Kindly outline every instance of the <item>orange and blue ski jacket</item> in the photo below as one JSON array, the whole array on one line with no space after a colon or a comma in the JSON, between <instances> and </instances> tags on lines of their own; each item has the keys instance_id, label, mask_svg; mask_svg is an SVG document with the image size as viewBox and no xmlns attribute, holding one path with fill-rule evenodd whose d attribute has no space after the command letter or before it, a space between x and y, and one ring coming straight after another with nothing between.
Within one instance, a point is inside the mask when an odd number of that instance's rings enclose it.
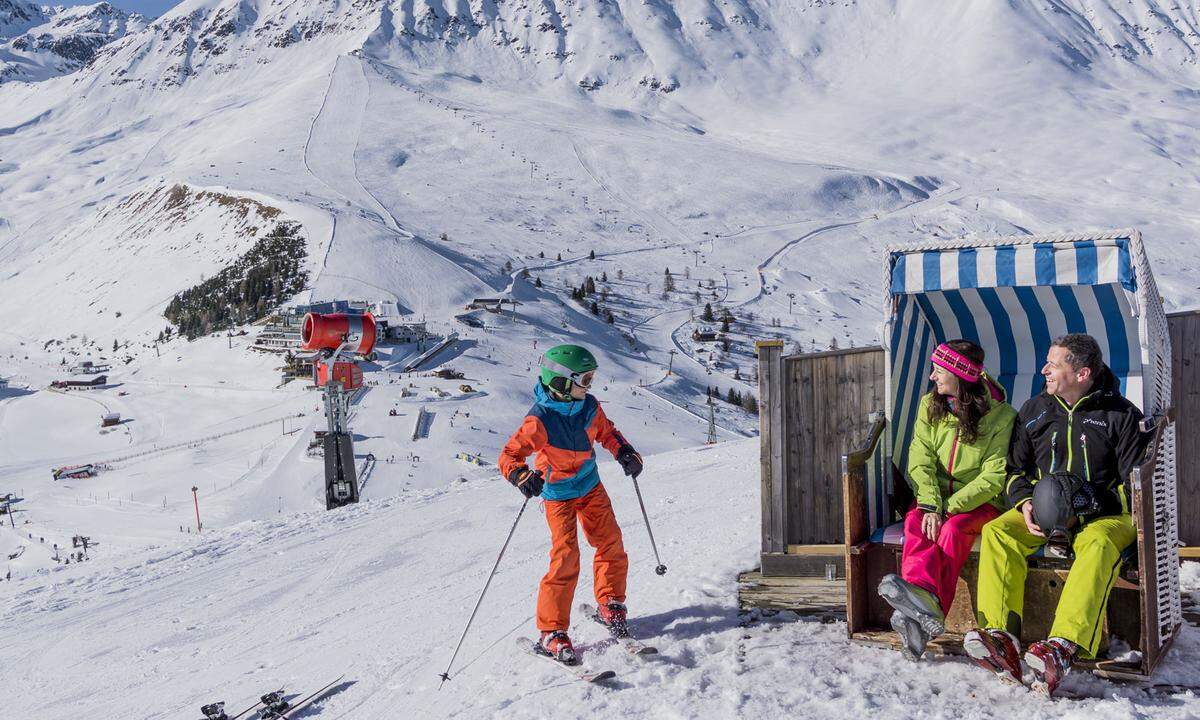
<instances>
[{"instance_id":1,"label":"orange and blue ski jacket","mask_svg":"<svg viewBox=\"0 0 1200 720\"><path fill-rule=\"evenodd\" d=\"M540 381L534 389L535 401L521 425L502 449L498 463L502 475L507 478L514 469L521 467L532 453L537 453L534 468L540 471L545 479L542 495L545 500L567 500L582 497L592 490L600 481L596 465L594 443L598 442L614 456L628 443L605 414L598 400L590 394L580 401L558 401L551 398Z\"/></svg>"}]
</instances>

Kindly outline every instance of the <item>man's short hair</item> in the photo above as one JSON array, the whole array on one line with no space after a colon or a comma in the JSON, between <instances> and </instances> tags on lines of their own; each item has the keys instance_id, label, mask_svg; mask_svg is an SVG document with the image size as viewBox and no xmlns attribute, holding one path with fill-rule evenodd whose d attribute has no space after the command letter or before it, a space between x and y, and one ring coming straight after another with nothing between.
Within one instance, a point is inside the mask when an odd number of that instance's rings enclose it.
<instances>
[{"instance_id":1,"label":"man's short hair","mask_svg":"<svg viewBox=\"0 0 1200 720\"><path fill-rule=\"evenodd\" d=\"M1073 370L1078 371L1085 367L1090 369L1093 378L1100 372L1103 362L1102 352L1096 340L1090 335L1079 333L1074 333L1061 336L1054 339L1050 345L1064 348L1067 352L1067 360Z\"/></svg>"}]
</instances>

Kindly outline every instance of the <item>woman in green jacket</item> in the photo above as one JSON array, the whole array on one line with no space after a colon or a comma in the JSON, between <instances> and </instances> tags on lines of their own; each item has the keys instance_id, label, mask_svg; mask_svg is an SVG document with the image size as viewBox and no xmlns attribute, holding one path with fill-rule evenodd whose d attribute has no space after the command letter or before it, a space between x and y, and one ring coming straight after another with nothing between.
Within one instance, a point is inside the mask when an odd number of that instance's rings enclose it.
<instances>
[{"instance_id":1,"label":"woman in green jacket","mask_svg":"<svg viewBox=\"0 0 1200 720\"><path fill-rule=\"evenodd\" d=\"M944 632L944 618L953 601L959 573L985 523L999 515L1006 468L1006 457L1016 412L1004 399L1004 392L984 371L984 351L968 340L952 340L938 346L932 357L934 390L921 398L906 467L917 497L905 518L901 576L889 575L882 579L879 592L894 608L891 625L902 636L904 655L919 660L929 640Z\"/></svg>"}]
</instances>

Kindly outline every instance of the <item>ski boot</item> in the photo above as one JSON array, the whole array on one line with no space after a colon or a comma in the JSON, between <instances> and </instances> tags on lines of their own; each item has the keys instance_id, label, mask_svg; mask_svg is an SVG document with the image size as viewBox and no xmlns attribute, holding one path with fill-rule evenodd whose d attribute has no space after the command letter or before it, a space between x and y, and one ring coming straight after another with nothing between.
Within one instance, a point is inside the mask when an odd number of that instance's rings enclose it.
<instances>
[{"instance_id":1,"label":"ski boot","mask_svg":"<svg viewBox=\"0 0 1200 720\"><path fill-rule=\"evenodd\" d=\"M622 603L611 599L608 603L597 605L597 619L606 626L614 637L621 638L629 637L629 632L627 624L627 607Z\"/></svg>"},{"instance_id":2,"label":"ski boot","mask_svg":"<svg viewBox=\"0 0 1200 720\"><path fill-rule=\"evenodd\" d=\"M977 628L970 631L963 637L963 650L981 667L995 674L1007 682L1022 683L1022 673L1019 652L1016 639L1006 631L995 629L983 629Z\"/></svg>"},{"instance_id":3,"label":"ski boot","mask_svg":"<svg viewBox=\"0 0 1200 720\"><path fill-rule=\"evenodd\" d=\"M919 661L923 655L930 638L919 623L896 609L891 616L891 626L898 634L902 642L900 648L903 656L907 659L914 662Z\"/></svg>"},{"instance_id":4,"label":"ski boot","mask_svg":"<svg viewBox=\"0 0 1200 720\"><path fill-rule=\"evenodd\" d=\"M578 657L568 636L565 631L543 631L537 648L540 652L567 665L575 665L579 662Z\"/></svg>"},{"instance_id":5,"label":"ski boot","mask_svg":"<svg viewBox=\"0 0 1200 720\"><path fill-rule=\"evenodd\" d=\"M1035 676L1032 686L1051 697L1063 679L1069 674L1077 647L1074 644L1061 638L1051 638L1045 641L1038 641L1029 646L1023 658Z\"/></svg>"},{"instance_id":6,"label":"ski boot","mask_svg":"<svg viewBox=\"0 0 1200 720\"><path fill-rule=\"evenodd\" d=\"M878 592L893 608L919 624L928 638L938 637L945 632L944 614L937 599L931 592L906 581L894 574L888 574L881 580Z\"/></svg>"},{"instance_id":7,"label":"ski boot","mask_svg":"<svg viewBox=\"0 0 1200 720\"><path fill-rule=\"evenodd\" d=\"M206 720L228 720L228 716L224 708L225 704L224 701L205 705L200 709Z\"/></svg>"}]
</instances>

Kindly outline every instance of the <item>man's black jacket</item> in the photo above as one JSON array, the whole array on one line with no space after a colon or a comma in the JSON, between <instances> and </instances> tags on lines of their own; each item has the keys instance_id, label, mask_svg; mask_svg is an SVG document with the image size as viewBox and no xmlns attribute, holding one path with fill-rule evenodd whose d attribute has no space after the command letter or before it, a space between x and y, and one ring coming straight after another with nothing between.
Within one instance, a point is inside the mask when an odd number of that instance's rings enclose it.
<instances>
[{"instance_id":1,"label":"man's black jacket","mask_svg":"<svg viewBox=\"0 0 1200 720\"><path fill-rule=\"evenodd\" d=\"M1140 462L1148 437L1140 431L1141 411L1121 394L1117 379L1107 366L1103 366L1089 392L1071 409L1059 397L1043 392L1023 404L1015 424L1009 451L1007 492L1009 503L1015 507L1032 497L1034 485L1041 476L1057 471L1069 471L1087 480L1092 486L1100 506L1100 516L1129 512L1129 493L1128 482L1132 469Z\"/></svg>"}]
</instances>

